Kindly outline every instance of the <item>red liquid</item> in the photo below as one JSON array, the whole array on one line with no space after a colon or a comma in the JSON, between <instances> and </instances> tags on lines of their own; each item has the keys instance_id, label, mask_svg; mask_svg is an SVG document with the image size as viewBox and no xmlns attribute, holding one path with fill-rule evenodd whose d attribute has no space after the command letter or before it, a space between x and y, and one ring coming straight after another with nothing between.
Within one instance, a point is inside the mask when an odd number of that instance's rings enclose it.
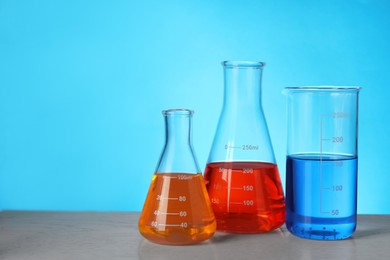
<instances>
[{"instance_id":1,"label":"red liquid","mask_svg":"<svg viewBox=\"0 0 390 260\"><path fill-rule=\"evenodd\" d=\"M279 227L285 222L285 204L283 192L277 167L275 164L259 162L216 162L207 164L204 176L211 203L217 222L217 230L235 233L258 233L270 231Z\"/></svg>"}]
</instances>

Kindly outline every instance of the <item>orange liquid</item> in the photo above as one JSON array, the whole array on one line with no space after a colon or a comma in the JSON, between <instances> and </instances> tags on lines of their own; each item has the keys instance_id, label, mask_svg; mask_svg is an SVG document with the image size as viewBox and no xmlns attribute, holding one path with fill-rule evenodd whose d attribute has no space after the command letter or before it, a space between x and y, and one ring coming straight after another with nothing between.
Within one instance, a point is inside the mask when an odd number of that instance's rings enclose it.
<instances>
[{"instance_id":1,"label":"orange liquid","mask_svg":"<svg viewBox=\"0 0 390 260\"><path fill-rule=\"evenodd\" d=\"M270 231L279 227L285 222L285 204L283 192L277 167L275 164L259 162L217 162L206 165L205 176L206 186L211 200L211 204L217 221L217 229L223 231L235 233L258 233Z\"/></svg>"},{"instance_id":2,"label":"orange liquid","mask_svg":"<svg viewBox=\"0 0 390 260\"><path fill-rule=\"evenodd\" d=\"M205 186L202 174L166 173L156 173L153 177L139 221L139 229L141 234L147 239L153 242L161 244L177 245L194 244L208 239L216 232L216 222Z\"/></svg>"}]
</instances>

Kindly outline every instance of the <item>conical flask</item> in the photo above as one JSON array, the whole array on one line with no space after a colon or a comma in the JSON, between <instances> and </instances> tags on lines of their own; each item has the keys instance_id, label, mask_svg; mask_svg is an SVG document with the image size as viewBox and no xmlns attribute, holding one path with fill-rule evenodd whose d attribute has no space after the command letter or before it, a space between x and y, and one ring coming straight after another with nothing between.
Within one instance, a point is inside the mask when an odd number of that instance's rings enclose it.
<instances>
[{"instance_id":1,"label":"conical flask","mask_svg":"<svg viewBox=\"0 0 390 260\"><path fill-rule=\"evenodd\" d=\"M223 106L218 125L206 167L205 174L206 187L209 194L213 211L217 220L217 230L234 233L258 233L270 231L281 226L285 219L285 204L283 192L270 138L261 103L261 79L264 63L248 61L226 61L222 63L224 70L224 97Z\"/></svg>"},{"instance_id":2,"label":"conical flask","mask_svg":"<svg viewBox=\"0 0 390 260\"><path fill-rule=\"evenodd\" d=\"M199 169L192 145L191 132L191 122L193 111L184 109L172 109L163 111L165 119L166 138L165 145L152 180L139 221L139 231L145 238L153 242L161 244L177 245L194 244L208 239L216 232L216 221L211 208L210 202L201 171Z\"/></svg>"}]
</instances>

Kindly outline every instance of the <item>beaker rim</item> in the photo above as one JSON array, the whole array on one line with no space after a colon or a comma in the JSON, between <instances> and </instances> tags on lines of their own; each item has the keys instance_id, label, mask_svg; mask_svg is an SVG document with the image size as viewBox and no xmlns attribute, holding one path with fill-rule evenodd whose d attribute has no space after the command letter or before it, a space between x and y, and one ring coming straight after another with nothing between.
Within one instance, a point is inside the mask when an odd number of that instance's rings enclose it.
<instances>
[{"instance_id":1,"label":"beaker rim","mask_svg":"<svg viewBox=\"0 0 390 260\"><path fill-rule=\"evenodd\" d=\"M173 115L183 115L192 116L194 113L194 111L189 109L181 108L173 108L175 109L171 109L163 110L162 113L164 116Z\"/></svg>"},{"instance_id":2,"label":"beaker rim","mask_svg":"<svg viewBox=\"0 0 390 260\"><path fill-rule=\"evenodd\" d=\"M221 64L226 68L257 68L255 69L263 68L266 64L267 63L258 61L240 60L225 60L227 61L222 61Z\"/></svg>"},{"instance_id":3,"label":"beaker rim","mask_svg":"<svg viewBox=\"0 0 390 260\"><path fill-rule=\"evenodd\" d=\"M284 92L291 92L289 91L296 92L303 92L307 91L312 92L359 92L362 88L358 86L340 86L326 85L322 85L320 86L304 86L290 87L286 87L284 88Z\"/></svg>"}]
</instances>

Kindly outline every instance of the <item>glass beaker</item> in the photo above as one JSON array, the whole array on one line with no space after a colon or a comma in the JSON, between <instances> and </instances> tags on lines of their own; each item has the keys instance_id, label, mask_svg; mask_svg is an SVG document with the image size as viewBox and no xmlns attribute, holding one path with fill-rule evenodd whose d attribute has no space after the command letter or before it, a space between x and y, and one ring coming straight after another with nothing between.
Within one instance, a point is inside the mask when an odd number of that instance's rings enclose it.
<instances>
[{"instance_id":1,"label":"glass beaker","mask_svg":"<svg viewBox=\"0 0 390 260\"><path fill-rule=\"evenodd\" d=\"M288 135L286 173L286 226L291 233L297 236L310 239L325 240L335 240L344 239L352 235L356 227L357 193L357 141L358 101L359 87L318 86L320 87L293 87L285 88L284 92L287 97L287 129Z\"/></svg>"},{"instance_id":2,"label":"glass beaker","mask_svg":"<svg viewBox=\"0 0 390 260\"><path fill-rule=\"evenodd\" d=\"M191 120L193 111L185 109L172 109L163 111L165 119L166 139L164 148L150 186L139 221L139 231L145 238L153 242L161 244L177 245L194 244L208 239L216 232L216 221L212 211L209 199L201 171L199 169L192 145L191 128Z\"/></svg>"},{"instance_id":3,"label":"glass beaker","mask_svg":"<svg viewBox=\"0 0 390 260\"><path fill-rule=\"evenodd\" d=\"M251 61L226 61L222 63L224 70L224 102L217 129L209 156L205 171L206 188L209 194L213 211L217 220L217 230L235 233L257 233L270 231L279 227L285 222L285 205L282 187L261 103L261 79L264 63Z\"/></svg>"}]
</instances>

